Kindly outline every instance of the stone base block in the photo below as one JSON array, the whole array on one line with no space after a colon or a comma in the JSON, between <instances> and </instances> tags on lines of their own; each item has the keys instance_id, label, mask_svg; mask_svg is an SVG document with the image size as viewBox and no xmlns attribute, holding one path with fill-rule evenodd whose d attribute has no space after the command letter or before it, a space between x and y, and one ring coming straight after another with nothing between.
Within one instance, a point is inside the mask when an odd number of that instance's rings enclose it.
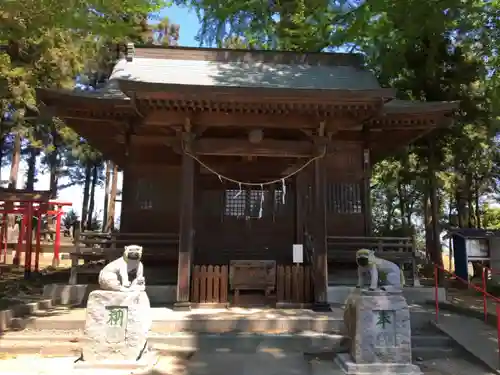
<instances>
[{"instance_id":1,"label":"stone base block","mask_svg":"<svg viewBox=\"0 0 500 375\"><path fill-rule=\"evenodd\" d=\"M137 360L147 346L147 339L152 323L152 319L149 301L146 292L121 292L97 290L90 293L86 311L86 320L82 345L83 360L91 362L97 362L110 360L119 361Z\"/></svg>"},{"instance_id":2,"label":"stone base block","mask_svg":"<svg viewBox=\"0 0 500 375\"><path fill-rule=\"evenodd\" d=\"M422 375L422 372L418 366L410 363L409 364L387 363L359 364L355 363L349 354L337 354L335 361L347 375L367 375L374 374L381 375L379 374L388 375Z\"/></svg>"},{"instance_id":3,"label":"stone base block","mask_svg":"<svg viewBox=\"0 0 500 375\"><path fill-rule=\"evenodd\" d=\"M114 361L110 360L104 361L79 361L75 362L72 375L105 374L122 375L146 375L152 373L155 366L158 362L160 357L154 350L150 350L142 356L139 361L124 361L126 360Z\"/></svg>"}]
</instances>

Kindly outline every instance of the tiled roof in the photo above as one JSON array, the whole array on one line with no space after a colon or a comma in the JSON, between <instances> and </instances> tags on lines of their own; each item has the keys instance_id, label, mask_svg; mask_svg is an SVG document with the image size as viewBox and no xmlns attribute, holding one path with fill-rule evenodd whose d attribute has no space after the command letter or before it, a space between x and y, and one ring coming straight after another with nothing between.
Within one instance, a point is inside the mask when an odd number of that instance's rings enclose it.
<instances>
[{"instance_id":1,"label":"tiled roof","mask_svg":"<svg viewBox=\"0 0 500 375\"><path fill-rule=\"evenodd\" d=\"M385 104L383 110L383 114L409 114L413 113L418 114L425 112L435 112L450 111L454 109L458 108L459 102L421 102L415 101L401 100L395 99Z\"/></svg>"},{"instance_id":2,"label":"tiled roof","mask_svg":"<svg viewBox=\"0 0 500 375\"><path fill-rule=\"evenodd\" d=\"M120 79L151 83L207 86L222 87L247 87L297 89L350 90L372 90L381 88L375 77L371 72L347 65L333 66L329 65L283 64L256 62L221 62L215 61L144 58L135 57L132 61L120 60L116 65L109 80Z\"/></svg>"},{"instance_id":3,"label":"tiled roof","mask_svg":"<svg viewBox=\"0 0 500 375\"><path fill-rule=\"evenodd\" d=\"M500 230L481 229L475 228L462 228L458 229L453 229L448 231L448 235L458 235L465 238L481 238L496 237L500 237Z\"/></svg>"}]
</instances>

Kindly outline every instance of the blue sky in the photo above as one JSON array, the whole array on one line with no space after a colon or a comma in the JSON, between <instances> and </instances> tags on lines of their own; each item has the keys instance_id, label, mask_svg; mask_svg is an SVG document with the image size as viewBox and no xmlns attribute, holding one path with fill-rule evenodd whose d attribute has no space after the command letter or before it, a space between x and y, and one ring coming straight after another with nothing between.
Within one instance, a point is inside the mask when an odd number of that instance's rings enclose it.
<instances>
[{"instance_id":1,"label":"blue sky","mask_svg":"<svg viewBox=\"0 0 500 375\"><path fill-rule=\"evenodd\" d=\"M197 47L198 43L195 38L199 28L199 24L198 19L195 13L185 8L174 6L160 12L159 16L162 18L166 16L173 22L180 25L180 32L179 45L184 46L190 46ZM59 192L59 200L73 203L73 209L80 214L81 212L83 193L83 186L74 186ZM96 211L101 217L104 205L104 188L98 188L95 196L96 204ZM49 190L49 174L38 174L38 181L35 185L36 190ZM25 183L25 178L27 167L26 163L22 161L18 180L18 184L17 188L23 188ZM2 180L7 180L10 172L10 167L4 167L1 171ZM121 209L121 204L117 201L116 208L118 216ZM120 173L118 182L121 189L122 177ZM59 184L65 184L67 181L62 180ZM71 208L65 208L66 211Z\"/></svg>"},{"instance_id":2,"label":"blue sky","mask_svg":"<svg viewBox=\"0 0 500 375\"><path fill-rule=\"evenodd\" d=\"M199 22L197 17L194 11L189 11L187 8L175 6L165 9L159 13L160 18L168 17L171 22L180 25L180 29L179 46L190 46L195 47L199 46L199 45L195 38L199 29Z\"/></svg>"}]
</instances>

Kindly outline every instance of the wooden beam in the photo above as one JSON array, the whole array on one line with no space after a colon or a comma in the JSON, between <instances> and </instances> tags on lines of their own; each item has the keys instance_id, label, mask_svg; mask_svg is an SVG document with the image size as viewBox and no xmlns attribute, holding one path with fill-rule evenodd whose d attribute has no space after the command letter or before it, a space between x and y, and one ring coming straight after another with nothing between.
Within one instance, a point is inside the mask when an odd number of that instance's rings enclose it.
<instances>
[{"instance_id":1,"label":"wooden beam","mask_svg":"<svg viewBox=\"0 0 500 375\"><path fill-rule=\"evenodd\" d=\"M50 199L51 191L32 191L20 190L14 189L0 188L0 201L9 202L15 202L31 200L40 201L47 201Z\"/></svg>"},{"instance_id":2,"label":"wooden beam","mask_svg":"<svg viewBox=\"0 0 500 375\"><path fill-rule=\"evenodd\" d=\"M176 302L175 307L182 310L186 309L190 309L191 272L194 248L194 210L195 188L195 162L193 158L187 154L183 152L182 160L181 179L182 197L181 201L179 247L178 264L177 285ZM189 141L189 132L185 138Z\"/></svg>"},{"instance_id":3,"label":"wooden beam","mask_svg":"<svg viewBox=\"0 0 500 375\"><path fill-rule=\"evenodd\" d=\"M132 135L131 137L134 145L141 145L145 146L152 145L165 145L170 146L174 142L180 140L175 137L167 136L159 134L155 135ZM125 136L121 134L114 137L116 142L123 144L125 143Z\"/></svg>"},{"instance_id":4,"label":"wooden beam","mask_svg":"<svg viewBox=\"0 0 500 375\"><path fill-rule=\"evenodd\" d=\"M312 142L304 141L292 141L270 140L264 140L257 144L252 144L247 140L211 138L205 138L194 141L193 150L196 154L201 155L239 156L277 157L308 158L313 157L316 153L315 147Z\"/></svg>"},{"instance_id":5,"label":"wooden beam","mask_svg":"<svg viewBox=\"0 0 500 375\"><path fill-rule=\"evenodd\" d=\"M317 310L323 310L327 305L328 270L327 259L327 237L326 207L327 203L326 198L326 159L323 157L314 161L313 166L313 195L314 199L313 238L314 243L313 264L315 278L314 291L315 296L314 300Z\"/></svg>"},{"instance_id":6,"label":"wooden beam","mask_svg":"<svg viewBox=\"0 0 500 375\"><path fill-rule=\"evenodd\" d=\"M312 119L316 116L295 114L266 114L244 113L204 112L195 113L179 111L153 110L144 119L144 125L170 126L183 126L186 116L190 118L192 124L205 127L231 127L252 128L256 127L265 128L276 128L289 129L293 128L300 129L315 129ZM357 121L349 117L343 118L342 117L334 119L339 129L348 128L357 125Z\"/></svg>"}]
</instances>

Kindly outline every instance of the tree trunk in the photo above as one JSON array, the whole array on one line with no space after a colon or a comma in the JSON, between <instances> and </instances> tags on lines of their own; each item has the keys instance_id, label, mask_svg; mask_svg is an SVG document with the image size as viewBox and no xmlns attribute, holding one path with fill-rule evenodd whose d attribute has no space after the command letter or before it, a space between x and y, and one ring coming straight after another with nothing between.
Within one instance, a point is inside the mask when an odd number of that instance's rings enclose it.
<instances>
[{"instance_id":1,"label":"tree trunk","mask_svg":"<svg viewBox=\"0 0 500 375\"><path fill-rule=\"evenodd\" d=\"M474 204L472 185L472 176L469 172L466 177L467 195L467 200L468 214L467 219L469 228L474 228L476 227L474 217Z\"/></svg>"},{"instance_id":2,"label":"tree trunk","mask_svg":"<svg viewBox=\"0 0 500 375\"><path fill-rule=\"evenodd\" d=\"M435 152L436 152L435 144L432 138L429 143L429 190L430 206L432 225L432 239L431 258L434 264L441 268L443 267L441 243L439 221L439 212L440 208L437 193L437 188L436 173L437 165ZM440 286L444 280L444 274L440 271L438 274L438 278Z\"/></svg>"},{"instance_id":3,"label":"tree trunk","mask_svg":"<svg viewBox=\"0 0 500 375\"><path fill-rule=\"evenodd\" d=\"M12 189L16 189L17 187L18 175L20 166L21 152L21 133L18 131L15 136L13 153L12 154L12 159L8 187Z\"/></svg>"},{"instance_id":4,"label":"tree trunk","mask_svg":"<svg viewBox=\"0 0 500 375\"><path fill-rule=\"evenodd\" d=\"M4 154L5 136L3 133L3 131L2 126L4 125L0 125L0 184L1 182L1 170ZM1 120L0 123L1 124Z\"/></svg>"},{"instance_id":5,"label":"tree trunk","mask_svg":"<svg viewBox=\"0 0 500 375\"><path fill-rule=\"evenodd\" d=\"M95 201L95 190L97 182L98 174L98 168L97 164L94 164L92 171L92 177L90 193L89 200L89 206L87 222L87 227L89 230L93 230L93 220Z\"/></svg>"},{"instance_id":6,"label":"tree trunk","mask_svg":"<svg viewBox=\"0 0 500 375\"><path fill-rule=\"evenodd\" d=\"M475 185L475 192L474 196L475 202L475 213L477 229L482 227L481 217L480 200L479 184L477 182Z\"/></svg>"},{"instance_id":7,"label":"tree trunk","mask_svg":"<svg viewBox=\"0 0 500 375\"><path fill-rule=\"evenodd\" d=\"M111 174L111 166L110 161L106 161L105 178L104 200L103 215L103 220L102 231L105 232L107 227L108 217L109 195L110 182Z\"/></svg>"},{"instance_id":8,"label":"tree trunk","mask_svg":"<svg viewBox=\"0 0 500 375\"><path fill-rule=\"evenodd\" d=\"M12 159L9 180L8 188L13 189L17 188L18 173L19 173L21 154L21 135L19 131L18 131L15 136L13 152L12 153ZM13 265L20 265L20 254L18 250L16 250L13 260ZM13 209L13 203L9 203L5 205L7 209ZM8 215L12 216L14 221L15 215Z\"/></svg>"},{"instance_id":9,"label":"tree trunk","mask_svg":"<svg viewBox=\"0 0 500 375\"><path fill-rule=\"evenodd\" d=\"M50 171L49 189L51 193L51 199L57 199L58 193L58 181L60 165L59 150L59 135L56 130L51 133L52 141L54 149L50 153L48 159Z\"/></svg>"},{"instance_id":10,"label":"tree trunk","mask_svg":"<svg viewBox=\"0 0 500 375\"><path fill-rule=\"evenodd\" d=\"M398 176L397 183L398 196L401 221L401 225L404 237L405 235L406 237L408 227L406 221L406 211L405 213L406 201L402 182L400 176Z\"/></svg>"},{"instance_id":11,"label":"tree trunk","mask_svg":"<svg viewBox=\"0 0 500 375\"><path fill-rule=\"evenodd\" d=\"M36 188L34 188L36 177L36 164L38 153L38 149L34 147L29 146L28 148L29 154L28 163L27 161L28 167L28 168L26 176L27 177L26 184L26 189L30 191L32 191Z\"/></svg>"},{"instance_id":12,"label":"tree trunk","mask_svg":"<svg viewBox=\"0 0 500 375\"><path fill-rule=\"evenodd\" d=\"M105 231L108 232L112 231L114 228L115 206L118 188L118 166L115 164L113 164L112 180L109 198L109 202L108 215L106 221L106 226Z\"/></svg>"},{"instance_id":13,"label":"tree trunk","mask_svg":"<svg viewBox=\"0 0 500 375\"><path fill-rule=\"evenodd\" d=\"M429 260L432 260L432 222L430 205L429 192L430 189L426 185L425 189L426 191L423 197L424 224L425 233L426 255Z\"/></svg>"},{"instance_id":14,"label":"tree trunk","mask_svg":"<svg viewBox=\"0 0 500 375\"><path fill-rule=\"evenodd\" d=\"M83 195L82 210L81 224L83 228L81 229L89 229L87 228L86 228L88 213L90 187L91 183L92 164L89 161L86 165L85 170L85 179Z\"/></svg>"},{"instance_id":15,"label":"tree trunk","mask_svg":"<svg viewBox=\"0 0 500 375\"><path fill-rule=\"evenodd\" d=\"M384 231L386 234L391 232L393 225L394 214L395 208L394 201L396 197L389 193L387 195L386 193L386 198L385 203L387 215L385 225L385 231Z\"/></svg>"}]
</instances>

